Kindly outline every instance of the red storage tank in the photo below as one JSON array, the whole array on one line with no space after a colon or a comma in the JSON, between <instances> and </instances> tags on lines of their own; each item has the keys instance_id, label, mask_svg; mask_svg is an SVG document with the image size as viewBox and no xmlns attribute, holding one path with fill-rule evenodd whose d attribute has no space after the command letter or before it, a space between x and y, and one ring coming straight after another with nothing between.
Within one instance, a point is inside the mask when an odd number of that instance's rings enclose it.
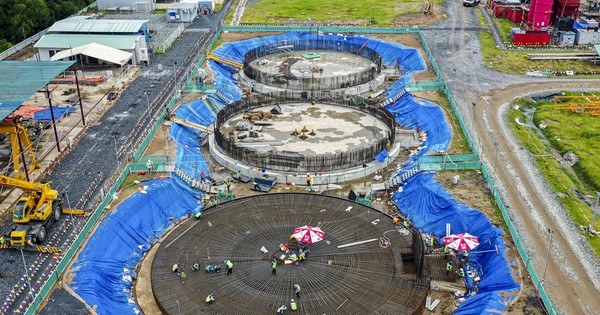
<instances>
[{"instance_id":1,"label":"red storage tank","mask_svg":"<svg viewBox=\"0 0 600 315\"><path fill-rule=\"evenodd\" d=\"M534 30L538 30L547 28L549 26L552 13L553 0L531 0L530 10L527 19L527 25Z\"/></svg>"},{"instance_id":2,"label":"red storage tank","mask_svg":"<svg viewBox=\"0 0 600 315\"><path fill-rule=\"evenodd\" d=\"M580 4L580 0L559 0L555 2L554 9L554 15L556 18L567 17L572 17L576 21L578 17L579 8Z\"/></svg>"}]
</instances>

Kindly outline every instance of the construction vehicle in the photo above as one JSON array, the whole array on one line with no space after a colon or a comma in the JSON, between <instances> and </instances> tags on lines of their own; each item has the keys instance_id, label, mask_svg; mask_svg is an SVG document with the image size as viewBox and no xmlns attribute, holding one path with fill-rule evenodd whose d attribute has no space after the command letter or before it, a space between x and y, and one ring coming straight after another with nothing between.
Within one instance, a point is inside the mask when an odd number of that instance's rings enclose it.
<instances>
[{"instance_id":1,"label":"construction vehicle","mask_svg":"<svg viewBox=\"0 0 600 315\"><path fill-rule=\"evenodd\" d=\"M57 190L51 188L51 182L45 183L36 183L1 175L0 176L0 185L14 188L18 188L24 191L25 195L17 201L13 211L13 223L6 234L10 237L10 246L21 247L34 244L40 244L45 241L49 229L55 222L59 220L63 212L62 205L62 199L60 198Z\"/></svg>"},{"instance_id":2,"label":"construction vehicle","mask_svg":"<svg viewBox=\"0 0 600 315\"><path fill-rule=\"evenodd\" d=\"M28 135L25 127L21 123L20 117L15 117L12 123L4 122L0 123L0 134L5 135L9 138L11 146L11 159L13 164L14 176L19 179L25 179L31 171L42 166L37 161L35 157L33 147ZM31 165L27 165L25 158L27 154Z\"/></svg>"}]
</instances>

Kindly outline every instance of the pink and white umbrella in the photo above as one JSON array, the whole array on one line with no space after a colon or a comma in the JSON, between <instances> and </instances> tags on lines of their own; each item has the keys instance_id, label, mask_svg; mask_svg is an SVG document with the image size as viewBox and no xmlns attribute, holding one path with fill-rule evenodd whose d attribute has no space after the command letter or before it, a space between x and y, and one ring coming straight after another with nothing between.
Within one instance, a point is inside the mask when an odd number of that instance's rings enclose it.
<instances>
[{"instance_id":1,"label":"pink and white umbrella","mask_svg":"<svg viewBox=\"0 0 600 315\"><path fill-rule=\"evenodd\" d=\"M313 227L305 225L306 226L299 227L295 229L293 235L299 242L304 243L315 243L323 240L325 233L318 227Z\"/></svg>"},{"instance_id":2,"label":"pink and white umbrella","mask_svg":"<svg viewBox=\"0 0 600 315\"><path fill-rule=\"evenodd\" d=\"M470 233L462 233L460 234L453 234L449 236L443 238L445 245L449 247L458 251L471 250L479 245L480 243L477 237L469 234Z\"/></svg>"}]
</instances>

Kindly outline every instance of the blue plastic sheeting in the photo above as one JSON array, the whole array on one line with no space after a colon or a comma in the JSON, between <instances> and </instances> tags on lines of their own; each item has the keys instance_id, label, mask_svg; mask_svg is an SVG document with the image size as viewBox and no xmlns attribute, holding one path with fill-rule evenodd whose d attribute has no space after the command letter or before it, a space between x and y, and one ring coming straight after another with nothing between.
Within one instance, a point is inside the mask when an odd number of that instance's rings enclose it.
<instances>
[{"instance_id":1,"label":"blue plastic sheeting","mask_svg":"<svg viewBox=\"0 0 600 315\"><path fill-rule=\"evenodd\" d=\"M74 266L76 273L72 287L78 295L82 297L88 305L97 307L98 314L134 314L139 308L131 299L131 281L135 276L132 271L149 249L151 244L160 238L173 223L170 218L178 219L197 212L197 201L200 196L179 179L169 178L160 180L154 180L144 184L147 188L144 193L138 192L126 200L100 224L79 256L79 260Z\"/></svg>"},{"instance_id":2,"label":"blue plastic sheeting","mask_svg":"<svg viewBox=\"0 0 600 315\"><path fill-rule=\"evenodd\" d=\"M388 150L384 149L375 156L375 160L377 160L379 162L384 162L389 156Z\"/></svg>"},{"instance_id":3,"label":"blue plastic sheeting","mask_svg":"<svg viewBox=\"0 0 600 315\"><path fill-rule=\"evenodd\" d=\"M427 134L427 140L421 145L425 148L420 153L421 156L429 151L443 151L447 149L452 137L452 133L446 122L442 109L438 106L426 101L416 101L410 93L404 93L397 101L390 105L386 106L389 111L396 116L396 121L405 128L421 130Z\"/></svg>"},{"instance_id":4,"label":"blue plastic sheeting","mask_svg":"<svg viewBox=\"0 0 600 315\"><path fill-rule=\"evenodd\" d=\"M54 118L57 121L59 121L68 113L76 111L75 107L66 108L58 107L53 106ZM33 120L38 121L52 121L52 117L51 112L48 106L46 106L47 109L37 112L34 113L34 117Z\"/></svg>"},{"instance_id":5,"label":"blue plastic sheeting","mask_svg":"<svg viewBox=\"0 0 600 315\"><path fill-rule=\"evenodd\" d=\"M338 50L338 43L343 43L347 42L373 49L379 53L382 58L383 65L394 66L399 65L401 70L405 73L412 73L425 70L426 66L417 49L401 46L403 45L383 41L362 35L354 35L350 36L330 34L322 34L302 32L287 32L282 35L270 36L249 39L226 44L219 47L213 54L219 57L242 63L243 63L245 54L252 49L261 46L266 46L275 44L279 44L285 41L313 41L320 46L315 46L315 50L319 49Z\"/></svg>"},{"instance_id":6,"label":"blue plastic sheeting","mask_svg":"<svg viewBox=\"0 0 600 315\"><path fill-rule=\"evenodd\" d=\"M242 95L242 90L238 86L238 82L233 77L232 72L233 68L231 66L218 63L212 60L208 60L208 65L215 73L214 81L216 93L208 96L215 102L217 102L225 106L241 99Z\"/></svg>"},{"instance_id":7,"label":"blue plastic sheeting","mask_svg":"<svg viewBox=\"0 0 600 315\"><path fill-rule=\"evenodd\" d=\"M207 161L201 153L201 146L200 139L201 131L185 126L177 124L173 124L170 129L170 135L177 145L177 152L174 161L175 166L186 173L189 177L200 180L203 175L207 178L209 177L209 169L207 165ZM208 108L206 103L202 100L197 100L192 102L181 105L175 114L178 118L205 126L210 126L216 119L215 114Z\"/></svg>"},{"instance_id":8,"label":"blue plastic sheeting","mask_svg":"<svg viewBox=\"0 0 600 315\"><path fill-rule=\"evenodd\" d=\"M466 302L460 305L455 314L498 314L494 310L506 311L506 304L511 301L511 297L504 297L502 293L517 291L519 286L513 279L505 254L504 242L501 237L502 230L492 225L489 219L482 213L456 201L441 185L433 180L434 173L422 172L408 179L404 184L403 191L395 193L393 200L404 215L408 215L415 226L428 233L433 233L440 242L446 231L446 224L451 223L451 234L467 232L479 238L481 244L469 255L469 259L477 261L483 271L478 287L479 291L475 296L467 298ZM496 245L500 254L495 253ZM491 251L493 252L478 253L478 252Z\"/></svg>"}]
</instances>

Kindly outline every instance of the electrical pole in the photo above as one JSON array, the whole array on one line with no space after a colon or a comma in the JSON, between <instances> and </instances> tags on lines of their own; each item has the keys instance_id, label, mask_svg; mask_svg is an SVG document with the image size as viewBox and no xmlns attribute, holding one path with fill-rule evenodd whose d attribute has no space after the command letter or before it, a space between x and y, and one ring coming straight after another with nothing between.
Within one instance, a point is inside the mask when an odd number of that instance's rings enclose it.
<instances>
[{"instance_id":1,"label":"electrical pole","mask_svg":"<svg viewBox=\"0 0 600 315\"><path fill-rule=\"evenodd\" d=\"M553 238L554 231L550 229L548 229L549 235L550 233L550 238L546 258L543 275L541 282L542 286L544 284L547 268L547 267L550 255Z\"/></svg>"}]
</instances>

